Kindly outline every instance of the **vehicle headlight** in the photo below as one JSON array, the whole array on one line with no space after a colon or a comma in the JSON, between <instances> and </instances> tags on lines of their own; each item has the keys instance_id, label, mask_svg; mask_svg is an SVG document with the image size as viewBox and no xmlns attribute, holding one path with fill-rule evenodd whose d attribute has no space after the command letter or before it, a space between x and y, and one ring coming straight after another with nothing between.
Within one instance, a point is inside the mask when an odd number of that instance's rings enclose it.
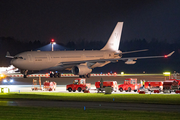
<instances>
[{"instance_id":1,"label":"vehicle headlight","mask_svg":"<svg viewBox=\"0 0 180 120\"><path fill-rule=\"evenodd\" d=\"M11 79L10 82L11 84L13 81L13 79Z\"/></svg>"},{"instance_id":2,"label":"vehicle headlight","mask_svg":"<svg viewBox=\"0 0 180 120\"><path fill-rule=\"evenodd\" d=\"M5 79L2 81L6 83L8 81Z\"/></svg>"}]
</instances>

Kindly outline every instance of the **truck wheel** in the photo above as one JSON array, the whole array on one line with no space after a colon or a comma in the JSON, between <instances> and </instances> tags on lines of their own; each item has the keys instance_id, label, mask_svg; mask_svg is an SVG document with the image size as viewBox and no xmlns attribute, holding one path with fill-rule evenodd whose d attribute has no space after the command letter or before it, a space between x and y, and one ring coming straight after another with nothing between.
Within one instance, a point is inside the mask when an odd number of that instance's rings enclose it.
<instances>
[{"instance_id":1,"label":"truck wheel","mask_svg":"<svg viewBox=\"0 0 180 120\"><path fill-rule=\"evenodd\" d=\"M121 88L118 90L121 92L123 92L123 89Z\"/></svg>"},{"instance_id":2,"label":"truck wheel","mask_svg":"<svg viewBox=\"0 0 180 120\"><path fill-rule=\"evenodd\" d=\"M72 90L72 88L68 88L68 91L71 92Z\"/></svg>"},{"instance_id":3,"label":"truck wheel","mask_svg":"<svg viewBox=\"0 0 180 120\"><path fill-rule=\"evenodd\" d=\"M134 90L134 92L137 92L137 90Z\"/></svg>"},{"instance_id":4,"label":"truck wheel","mask_svg":"<svg viewBox=\"0 0 180 120\"><path fill-rule=\"evenodd\" d=\"M131 92L131 88L129 86L128 91L129 92Z\"/></svg>"},{"instance_id":5,"label":"truck wheel","mask_svg":"<svg viewBox=\"0 0 180 120\"><path fill-rule=\"evenodd\" d=\"M74 93L76 90L73 90Z\"/></svg>"},{"instance_id":6,"label":"truck wheel","mask_svg":"<svg viewBox=\"0 0 180 120\"><path fill-rule=\"evenodd\" d=\"M78 92L82 92L80 91L82 90L79 86L78 91Z\"/></svg>"}]
</instances>

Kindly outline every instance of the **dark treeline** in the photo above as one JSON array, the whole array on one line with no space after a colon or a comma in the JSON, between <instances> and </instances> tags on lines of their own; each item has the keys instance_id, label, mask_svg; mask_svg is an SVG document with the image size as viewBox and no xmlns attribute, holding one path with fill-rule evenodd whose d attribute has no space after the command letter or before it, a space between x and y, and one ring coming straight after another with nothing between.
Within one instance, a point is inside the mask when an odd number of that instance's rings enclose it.
<instances>
[{"instance_id":1,"label":"dark treeline","mask_svg":"<svg viewBox=\"0 0 180 120\"><path fill-rule=\"evenodd\" d=\"M97 68L92 71L95 72L111 72L109 71L115 72L119 72L123 71L127 73L141 73L144 71L148 73L161 73L164 71L171 71L171 72L175 71L180 72L180 42L178 41L171 43L155 40L157 39L152 39L152 40L148 42L144 39L134 39L136 40L126 41L121 41L120 46L120 50L123 51L127 51L145 49L149 49L148 51L144 52L129 54L123 56L123 57L134 56L138 56L159 55L164 55L171 52L171 51L175 51L175 52L172 57L166 58L151 59L141 60L137 60L137 63L133 65L128 65L124 64L124 61L120 61L117 63L108 64L102 68ZM20 41L11 37L0 37L0 66L9 66L10 64L10 59L6 58L5 57L5 56L8 50L9 51L11 55L15 55L21 52L33 50L36 50L50 43L43 43L37 40L33 41L25 42ZM86 41L83 39L81 39L76 42L71 41L66 44L58 43L58 44L63 46L71 50L75 50L73 49L80 50L84 49L89 50L98 50L102 48L106 43L101 41Z\"/></svg>"}]
</instances>

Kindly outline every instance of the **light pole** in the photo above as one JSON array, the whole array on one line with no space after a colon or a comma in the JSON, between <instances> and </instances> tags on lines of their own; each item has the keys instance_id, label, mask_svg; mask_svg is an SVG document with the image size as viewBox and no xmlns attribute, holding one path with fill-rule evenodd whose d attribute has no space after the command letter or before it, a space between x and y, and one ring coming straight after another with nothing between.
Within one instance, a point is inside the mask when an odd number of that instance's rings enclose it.
<instances>
[{"instance_id":1,"label":"light pole","mask_svg":"<svg viewBox=\"0 0 180 120\"><path fill-rule=\"evenodd\" d=\"M54 45L57 43L53 41L55 40L53 39L51 39L51 42L50 42L52 46L52 51L54 51Z\"/></svg>"}]
</instances>

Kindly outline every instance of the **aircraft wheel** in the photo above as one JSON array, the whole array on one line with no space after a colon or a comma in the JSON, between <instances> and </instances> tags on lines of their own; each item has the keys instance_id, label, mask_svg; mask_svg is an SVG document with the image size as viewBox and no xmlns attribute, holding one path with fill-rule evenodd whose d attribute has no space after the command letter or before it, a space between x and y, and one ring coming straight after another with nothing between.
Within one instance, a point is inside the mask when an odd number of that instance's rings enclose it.
<instances>
[{"instance_id":1,"label":"aircraft wheel","mask_svg":"<svg viewBox=\"0 0 180 120\"><path fill-rule=\"evenodd\" d=\"M50 73L50 78L53 78L53 73Z\"/></svg>"},{"instance_id":2,"label":"aircraft wheel","mask_svg":"<svg viewBox=\"0 0 180 120\"><path fill-rule=\"evenodd\" d=\"M54 73L54 78L57 78L57 73Z\"/></svg>"},{"instance_id":3,"label":"aircraft wheel","mask_svg":"<svg viewBox=\"0 0 180 120\"><path fill-rule=\"evenodd\" d=\"M89 73L85 76L88 78L90 78L90 73Z\"/></svg>"},{"instance_id":4,"label":"aircraft wheel","mask_svg":"<svg viewBox=\"0 0 180 120\"><path fill-rule=\"evenodd\" d=\"M61 73L58 73L58 78L62 77L61 76Z\"/></svg>"},{"instance_id":5,"label":"aircraft wheel","mask_svg":"<svg viewBox=\"0 0 180 120\"><path fill-rule=\"evenodd\" d=\"M82 75L79 75L79 78L82 78Z\"/></svg>"},{"instance_id":6,"label":"aircraft wheel","mask_svg":"<svg viewBox=\"0 0 180 120\"><path fill-rule=\"evenodd\" d=\"M23 74L25 75L22 77L27 78L27 75Z\"/></svg>"}]
</instances>

